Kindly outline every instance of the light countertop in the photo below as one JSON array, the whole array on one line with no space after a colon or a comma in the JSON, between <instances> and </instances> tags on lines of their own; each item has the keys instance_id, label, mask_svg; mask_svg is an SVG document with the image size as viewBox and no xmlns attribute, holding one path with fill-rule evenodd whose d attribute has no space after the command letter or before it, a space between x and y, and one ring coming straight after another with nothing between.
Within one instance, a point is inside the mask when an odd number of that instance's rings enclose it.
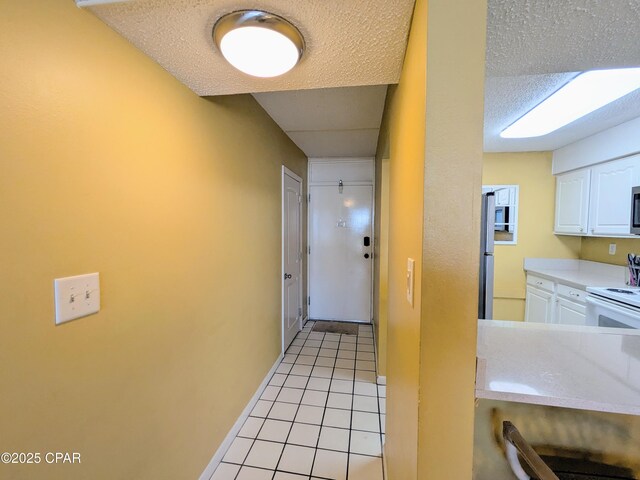
<instances>
[{"instance_id":1,"label":"light countertop","mask_svg":"<svg viewBox=\"0 0 640 480\"><path fill-rule=\"evenodd\" d=\"M476 383L476 397L480 398L627 414L640 415L640 331L607 328L484 320L479 320L478 339L478 361Z\"/></svg>"},{"instance_id":2,"label":"light countertop","mask_svg":"<svg viewBox=\"0 0 640 480\"><path fill-rule=\"evenodd\" d=\"M622 288L626 287L627 271L626 267L582 260L565 259L526 258L524 262L524 269L527 273L537 275L554 281L558 281L576 288L586 290L587 287L603 287Z\"/></svg>"}]
</instances>

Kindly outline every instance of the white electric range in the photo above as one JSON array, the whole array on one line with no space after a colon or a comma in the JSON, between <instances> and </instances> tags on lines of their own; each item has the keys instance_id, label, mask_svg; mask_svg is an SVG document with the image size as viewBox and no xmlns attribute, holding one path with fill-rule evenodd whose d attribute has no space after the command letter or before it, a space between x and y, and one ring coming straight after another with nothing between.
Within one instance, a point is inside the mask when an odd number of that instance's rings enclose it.
<instances>
[{"instance_id":1,"label":"white electric range","mask_svg":"<svg viewBox=\"0 0 640 480\"><path fill-rule=\"evenodd\" d=\"M634 287L617 288L595 287L588 287L587 306L587 325L618 328L627 328L640 329L640 287Z\"/></svg>"}]
</instances>

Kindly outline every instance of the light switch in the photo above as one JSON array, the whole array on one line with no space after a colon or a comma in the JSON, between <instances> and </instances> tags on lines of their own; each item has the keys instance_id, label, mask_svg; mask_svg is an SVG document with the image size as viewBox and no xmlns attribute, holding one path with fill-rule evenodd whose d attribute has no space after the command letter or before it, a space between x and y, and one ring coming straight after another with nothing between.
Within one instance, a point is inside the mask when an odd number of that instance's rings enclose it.
<instances>
[{"instance_id":1,"label":"light switch","mask_svg":"<svg viewBox=\"0 0 640 480\"><path fill-rule=\"evenodd\" d=\"M406 276L407 280L406 292L407 300L412 307L414 303L414 280L415 260L408 257L407 266L407 272Z\"/></svg>"},{"instance_id":2,"label":"light switch","mask_svg":"<svg viewBox=\"0 0 640 480\"><path fill-rule=\"evenodd\" d=\"M56 279L54 280L55 300L55 323L59 324L95 313L100 310L100 298L99 273L87 274Z\"/></svg>"},{"instance_id":3,"label":"light switch","mask_svg":"<svg viewBox=\"0 0 640 480\"><path fill-rule=\"evenodd\" d=\"M609 243L609 255L615 255L616 251L616 245L615 243L611 243L610 245Z\"/></svg>"}]
</instances>

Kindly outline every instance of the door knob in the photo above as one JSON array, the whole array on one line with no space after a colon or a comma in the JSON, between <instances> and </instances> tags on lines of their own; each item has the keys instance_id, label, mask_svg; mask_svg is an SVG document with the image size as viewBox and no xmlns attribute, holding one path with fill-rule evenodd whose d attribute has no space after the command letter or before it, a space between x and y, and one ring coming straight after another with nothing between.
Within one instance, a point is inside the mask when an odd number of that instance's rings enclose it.
<instances>
[{"instance_id":1,"label":"door knob","mask_svg":"<svg viewBox=\"0 0 640 480\"><path fill-rule=\"evenodd\" d=\"M364 258L368 259L369 258L369 254L367 253L365 253L364 256Z\"/></svg>"},{"instance_id":2,"label":"door knob","mask_svg":"<svg viewBox=\"0 0 640 480\"><path fill-rule=\"evenodd\" d=\"M289 279L293 277L291 276L293 275L285 273L284 276L285 279Z\"/></svg>"}]
</instances>

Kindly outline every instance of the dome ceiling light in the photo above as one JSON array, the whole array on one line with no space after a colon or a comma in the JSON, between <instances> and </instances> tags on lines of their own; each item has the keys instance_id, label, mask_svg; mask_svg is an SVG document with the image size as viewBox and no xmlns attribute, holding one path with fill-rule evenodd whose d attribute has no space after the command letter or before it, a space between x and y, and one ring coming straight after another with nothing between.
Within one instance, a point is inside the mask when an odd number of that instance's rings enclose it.
<instances>
[{"instance_id":1,"label":"dome ceiling light","mask_svg":"<svg viewBox=\"0 0 640 480\"><path fill-rule=\"evenodd\" d=\"M221 17L213 27L213 38L216 45L226 60L237 69L249 75L266 78L279 76L289 71L298 63L302 56L305 48L304 40L298 29L285 19L277 15L257 10L243 10L230 13Z\"/></svg>"}]
</instances>

